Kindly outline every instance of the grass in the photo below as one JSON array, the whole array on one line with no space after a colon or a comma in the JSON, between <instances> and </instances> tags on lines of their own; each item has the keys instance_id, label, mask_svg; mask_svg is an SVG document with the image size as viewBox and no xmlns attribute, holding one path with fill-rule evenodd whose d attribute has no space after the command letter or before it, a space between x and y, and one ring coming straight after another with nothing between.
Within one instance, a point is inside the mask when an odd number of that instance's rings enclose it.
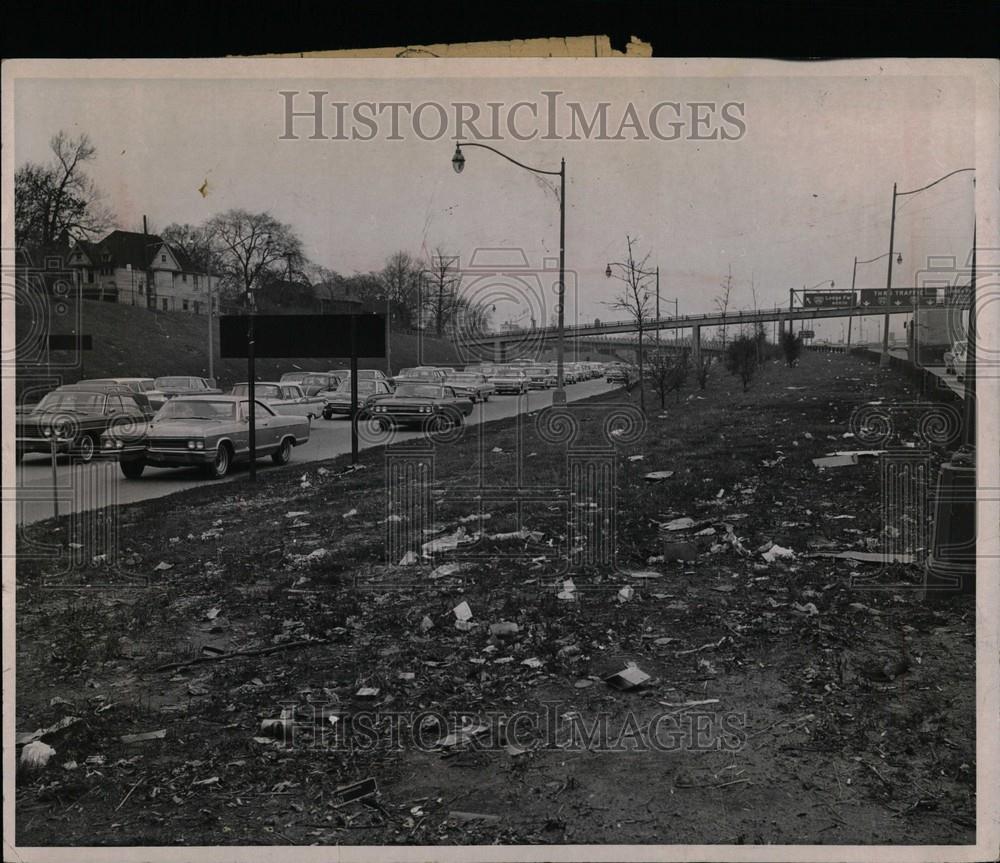
<instances>
[{"instance_id":1,"label":"grass","mask_svg":"<svg viewBox=\"0 0 1000 863\"><path fill-rule=\"evenodd\" d=\"M974 606L968 597L929 607L916 599L919 569L901 566L873 572L880 591L852 587L853 563L803 556L820 541L851 549L882 542L877 464L819 474L810 459L843 446L853 409L877 396L892 402L914 402L910 384L849 356L809 354L796 370L771 366L744 395L737 380L717 374L704 392L690 386L632 440L605 433L608 413L637 401L620 390L569 408L578 432L571 449L613 453L617 561L565 567L573 512L589 512L588 499L565 500L568 444L553 427L540 436L535 417L501 420L431 452L407 445L414 460L432 467L423 490L428 506L403 549L477 525L468 515L487 514L478 543L406 567L387 554L386 452L363 450L359 469L349 471L346 458L261 472L259 484L211 485L123 508L125 557L155 579L149 590L103 594L43 589L44 561L18 565L18 729L51 724L55 693L92 713L98 703L121 702L117 723L94 725L85 741L54 741L60 760L96 752L139 761L104 772L93 792L66 811L45 798L74 777L52 769L24 783L18 798L18 841L42 844L154 841L164 844L582 842L968 842L974 802ZM306 692L341 706L346 720L374 707L355 696L360 686L378 687L381 711L490 714L538 710L545 704L620 728L630 716L643 723L664 712L659 703L719 699L710 719L742 717L746 737L736 751L578 752L545 747L515 758L500 748L445 757L413 747L316 745L317 727L304 719L291 749L254 742L262 719L277 717L283 702L306 706ZM313 638L315 647L161 673L157 665L200 655L201 646L260 647ZM699 548L694 563L654 562L671 538L656 525L680 515L714 527L715 536L683 536ZM384 810L332 809L328 802L337 786L376 776ZM654 678L644 691L617 693L600 681L633 661ZM910 670L896 681L876 682L864 669L902 651L914 659ZM167 727L168 737L134 753L119 752L116 734ZM496 824L457 828L448 815L453 808L499 814ZM768 540L796 550L796 560L766 565L755 550ZM118 632L136 640L132 658L116 656L107 641ZM453 609L464 600L473 609L473 630L456 630ZM520 629L511 641L493 637L488 623L514 621ZM67 536L68 520L31 525L27 531ZM147 778L126 809L113 811L140 773ZM729 523L750 555L718 542ZM432 577L433 567L454 560L466 566L453 576ZM647 484L641 475L661 468L676 472L665 483ZM568 576L577 584L577 602L556 598ZM913 416L897 425L901 440L916 440ZM196 537L216 521L222 536L204 541ZM310 563L295 562L319 547L328 553ZM630 602L616 600L623 585L636 590ZM152 571L161 559L175 564L166 574ZM522 527L538 535L497 537ZM765 469L780 449L786 461ZM193 784L216 775L215 787Z\"/></svg>"}]
</instances>

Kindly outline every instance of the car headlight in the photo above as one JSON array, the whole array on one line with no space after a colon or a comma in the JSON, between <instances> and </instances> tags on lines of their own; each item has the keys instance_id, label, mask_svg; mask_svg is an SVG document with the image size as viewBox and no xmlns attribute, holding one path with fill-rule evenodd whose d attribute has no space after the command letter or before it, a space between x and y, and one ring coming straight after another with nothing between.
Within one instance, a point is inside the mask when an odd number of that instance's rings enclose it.
<instances>
[{"instance_id":1,"label":"car headlight","mask_svg":"<svg viewBox=\"0 0 1000 863\"><path fill-rule=\"evenodd\" d=\"M110 449L114 447L114 441L108 438L104 438L102 442L102 449Z\"/></svg>"},{"instance_id":2,"label":"car headlight","mask_svg":"<svg viewBox=\"0 0 1000 863\"><path fill-rule=\"evenodd\" d=\"M115 442L115 444L116 448L120 449L124 449L125 444L124 440L118 439Z\"/></svg>"},{"instance_id":3,"label":"car headlight","mask_svg":"<svg viewBox=\"0 0 1000 863\"><path fill-rule=\"evenodd\" d=\"M52 427L45 427L42 431L43 436L48 438L52 436L53 432Z\"/></svg>"},{"instance_id":4,"label":"car headlight","mask_svg":"<svg viewBox=\"0 0 1000 863\"><path fill-rule=\"evenodd\" d=\"M205 445L204 441L200 440L199 439L196 443L196 448L200 450L204 450L205 449Z\"/></svg>"},{"instance_id":5,"label":"car headlight","mask_svg":"<svg viewBox=\"0 0 1000 863\"><path fill-rule=\"evenodd\" d=\"M197 442L194 440L189 440L187 443L187 447L189 450L193 450L196 448Z\"/></svg>"}]
</instances>

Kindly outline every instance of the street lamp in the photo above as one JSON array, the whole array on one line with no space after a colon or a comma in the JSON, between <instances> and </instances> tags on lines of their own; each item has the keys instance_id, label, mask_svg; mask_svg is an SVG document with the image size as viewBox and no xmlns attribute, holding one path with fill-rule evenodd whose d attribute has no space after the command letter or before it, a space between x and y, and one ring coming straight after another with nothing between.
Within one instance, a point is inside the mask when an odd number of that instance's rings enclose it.
<instances>
[{"instance_id":1,"label":"street lamp","mask_svg":"<svg viewBox=\"0 0 1000 863\"><path fill-rule=\"evenodd\" d=\"M633 265L632 269L641 276L655 276L656 284L656 318L659 323L660 317L660 274L658 264L654 271L644 270ZM613 274L612 267L616 266L628 271L629 267L625 264L620 262L609 262L606 267L605 274L606 278L611 278ZM678 317L679 313L679 303L677 297L672 300L667 299L666 302L673 303L675 308L674 317ZM656 334L656 341L658 346L660 341L660 329L657 325ZM675 327L675 338L678 331Z\"/></svg>"},{"instance_id":2,"label":"street lamp","mask_svg":"<svg viewBox=\"0 0 1000 863\"><path fill-rule=\"evenodd\" d=\"M898 192L896 183L894 182L891 215L890 238L889 250L887 254L888 260L885 303L889 305L891 298L891 286L894 245L894 233L896 214L896 201L898 197L916 194L930 188L946 179L963 172L974 172L975 168L964 168L955 170L920 188L904 192ZM886 311L884 318L882 349L879 366L884 367L889 364L888 347L890 316Z\"/></svg>"},{"instance_id":3,"label":"street lamp","mask_svg":"<svg viewBox=\"0 0 1000 863\"><path fill-rule=\"evenodd\" d=\"M529 166L514 159L495 148L485 144L479 143L458 141L451 162L456 173L462 173L466 161L461 147L477 147L489 150L521 168L536 174L560 176L560 238L558 296L557 386L553 393L553 404L566 404L564 384L564 311L565 289L565 242L566 182L565 159L560 159L560 169L556 171L539 169Z\"/></svg>"},{"instance_id":4,"label":"street lamp","mask_svg":"<svg viewBox=\"0 0 1000 863\"><path fill-rule=\"evenodd\" d=\"M868 260L859 261L855 255L852 276L852 282L851 291L852 297L851 302L853 311L855 304L855 294L856 272L858 264L866 264L875 262L891 255L891 251ZM851 331L853 320L853 314L849 316L847 338L847 345L850 346L851 342ZM897 256L897 264L902 264L903 260L900 252Z\"/></svg>"}]
</instances>

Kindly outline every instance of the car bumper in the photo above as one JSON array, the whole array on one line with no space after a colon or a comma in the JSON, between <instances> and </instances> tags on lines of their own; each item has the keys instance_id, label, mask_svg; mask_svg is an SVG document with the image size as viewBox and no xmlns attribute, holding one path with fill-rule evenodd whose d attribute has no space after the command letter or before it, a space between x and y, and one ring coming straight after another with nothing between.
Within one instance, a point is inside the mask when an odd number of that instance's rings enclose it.
<instances>
[{"instance_id":1,"label":"car bumper","mask_svg":"<svg viewBox=\"0 0 1000 863\"><path fill-rule=\"evenodd\" d=\"M139 445L125 446L121 448L104 448L103 446L95 452L95 457L111 461L132 461L144 458L147 450L145 445Z\"/></svg>"},{"instance_id":2,"label":"car bumper","mask_svg":"<svg viewBox=\"0 0 1000 863\"><path fill-rule=\"evenodd\" d=\"M178 450L174 451L147 449L144 455L144 460L148 465L165 467L180 466L195 466L209 464L214 461L216 454L215 450Z\"/></svg>"},{"instance_id":3,"label":"car bumper","mask_svg":"<svg viewBox=\"0 0 1000 863\"><path fill-rule=\"evenodd\" d=\"M21 454L30 453L50 453L52 450L52 439L44 437L20 437L16 438L16 451ZM57 453L64 453L69 451L71 447L72 441L67 439L57 439L55 448Z\"/></svg>"},{"instance_id":4,"label":"car bumper","mask_svg":"<svg viewBox=\"0 0 1000 863\"><path fill-rule=\"evenodd\" d=\"M494 390L497 394L506 393L520 393L524 388L525 384L495 384L495 389Z\"/></svg>"}]
</instances>

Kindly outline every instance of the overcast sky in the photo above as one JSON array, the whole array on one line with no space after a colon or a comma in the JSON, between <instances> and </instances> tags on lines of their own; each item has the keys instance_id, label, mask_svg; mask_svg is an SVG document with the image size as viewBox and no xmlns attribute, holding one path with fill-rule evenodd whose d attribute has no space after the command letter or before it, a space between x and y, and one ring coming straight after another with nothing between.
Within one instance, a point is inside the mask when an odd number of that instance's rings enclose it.
<instances>
[{"instance_id":1,"label":"overcast sky","mask_svg":"<svg viewBox=\"0 0 1000 863\"><path fill-rule=\"evenodd\" d=\"M387 115L373 140L307 140L312 121L295 121L300 141L278 140L285 128L283 90L302 90L297 108L311 107L310 90L329 90L328 100L349 103L395 101L481 104L524 100L544 106L543 90L561 90L560 103L578 101L589 116L598 101L608 101L612 135L630 102L645 126L651 106L664 101L681 102L686 125L679 140L565 140L568 113L558 113L563 140L513 140L509 134L487 143L530 165L556 171L563 156L567 165L566 254L569 320L621 317L603 305L617 285L604 276L605 263L624 259L626 232L636 238L638 251L661 269L661 296L678 299L681 313L709 310L730 265L734 281L733 307L750 308L752 276L761 306L788 302L788 290L834 278L838 287L850 287L853 257L872 258L888 249L892 184L911 190L957 168L975 166L972 83L962 76L839 76L817 63L811 77L451 78L338 78L332 64L327 76L299 80L59 79L18 80L15 96L15 163L48 160L48 139L59 130L90 134L99 154L88 169L125 229L140 230L145 213L154 232L173 222L197 223L228 208L267 210L296 229L310 258L341 273L379 269L388 255L400 248L424 256L440 246L470 268L476 248L522 249L530 268L543 268L558 256L558 201L541 180L488 152L469 148L463 174L452 171L453 127L437 140L422 140L402 121L401 140L391 140ZM896 244L905 261L893 276L895 286L910 285L929 255L953 255L964 262L972 242L973 175L963 174L899 203ZM743 134L733 140L690 140L691 124L684 103L742 103ZM885 261L858 269L858 287L885 287ZM515 316L514 304L500 302L495 321ZM335 132L333 109L326 109L324 132ZM545 130L522 112L521 128ZM840 324L828 324L825 333L837 338ZM436 117L426 114L426 128L435 131Z\"/></svg>"}]
</instances>

